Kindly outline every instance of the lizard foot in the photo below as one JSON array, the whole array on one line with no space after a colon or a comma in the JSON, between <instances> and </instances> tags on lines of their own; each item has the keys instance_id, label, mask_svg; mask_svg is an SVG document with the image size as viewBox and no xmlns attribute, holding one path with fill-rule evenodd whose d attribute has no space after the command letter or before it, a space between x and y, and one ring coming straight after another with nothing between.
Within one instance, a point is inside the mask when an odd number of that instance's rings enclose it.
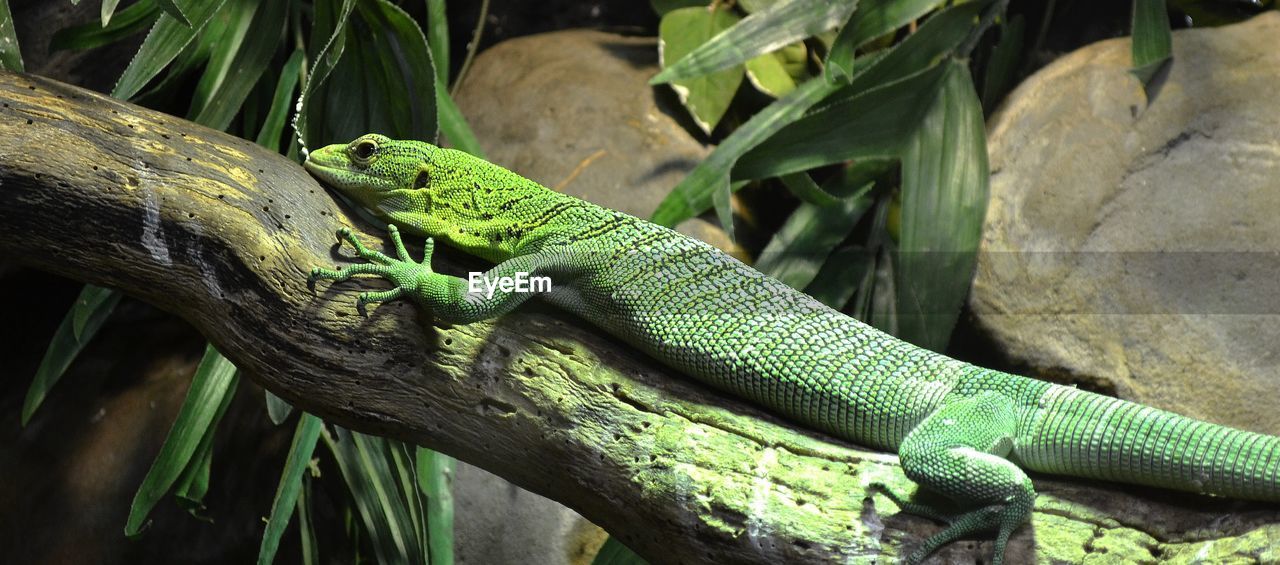
<instances>
[{"instance_id":1,"label":"lizard foot","mask_svg":"<svg viewBox=\"0 0 1280 565\"><path fill-rule=\"evenodd\" d=\"M393 283L396 287L387 291L363 292L358 297L357 304L361 309L367 304L393 300L417 291L425 281L436 274L430 269L430 262L434 249L434 240L428 237L424 246L424 258L422 262L416 262L409 255L402 241L397 226L389 225L387 229L393 243L397 257L393 258L381 252L366 248L355 234L347 227L340 228L337 233L338 237L351 244L359 257L370 263L353 265L335 270L318 267L312 269L308 279L309 285L318 280L331 280L335 282L343 282L355 275L367 274L383 278Z\"/></svg>"}]
</instances>

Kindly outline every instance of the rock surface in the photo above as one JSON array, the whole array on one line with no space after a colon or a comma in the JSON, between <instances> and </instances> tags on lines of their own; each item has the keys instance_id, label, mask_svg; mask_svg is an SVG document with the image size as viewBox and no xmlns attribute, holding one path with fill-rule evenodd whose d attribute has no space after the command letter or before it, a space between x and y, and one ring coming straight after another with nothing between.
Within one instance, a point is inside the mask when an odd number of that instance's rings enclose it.
<instances>
[{"instance_id":1,"label":"rock surface","mask_svg":"<svg viewBox=\"0 0 1280 565\"><path fill-rule=\"evenodd\" d=\"M1130 75L1129 39L1102 41L1061 58L1021 84L989 123L992 198L970 305L977 319L1016 364L1134 400L1229 425L1272 434L1280 433L1280 346L1280 136L1280 117L1271 94L1280 89L1280 53L1273 45L1280 33L1280 13L1270 12L1236 26L1175 32L1172 74L1149 105L1139 82Z\"/></svg>"},{"instance_id":2,"label":"rock surface","mask_svg":"<svg viewBox=\"0 0 1280 565\"><path fill-rule=\"evenodd\" d=\"M594 31L578 30L527 36L499 43L479 55L455 98L490 159L553 189L640 217L647 217L672 188L709 152L676 121L656 93L646 82L657 72L656 41L652 38L632 38ZM606 535L572 511L548 499L530 493L484 471L459 463L455 494L457 501L457 555L459 563L588 563ZM708 222L696 218L679 226L681 231L727 250L733 247L723 232Z\"/></svg>"}]
</instances>

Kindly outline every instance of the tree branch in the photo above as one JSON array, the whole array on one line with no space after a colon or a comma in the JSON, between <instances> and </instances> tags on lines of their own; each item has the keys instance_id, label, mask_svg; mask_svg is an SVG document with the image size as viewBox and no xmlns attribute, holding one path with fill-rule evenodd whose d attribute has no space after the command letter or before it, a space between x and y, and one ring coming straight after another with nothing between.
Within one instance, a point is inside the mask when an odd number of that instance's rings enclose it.
<instances>
[{"instance_id":1,"label":"tree branch","mask_svg":"<svg viewBox=\"0 0 1280 565\"><path fill-rule=\"evenodd\" d=\"M693 383L572 317L543 307L526 308L493 323L438 328L406 300L372 307L366 317L354 307L357 291L386 283L367 281L307 289L306 278L311 266L345 264L333 234L339 226L352 226L371 243L382 237L342 208L296 164L244 140L33 75L0 75L0 254L68 277L115 288L181 316L197 327L251 379L304 410L353 429L400 438L448 453L572 507L654 562L868 562L906 553L939 526L901 513L885 498L868 494L866 484L879 481L909 491L893 456L865 451L788 423ZM1193 554L1202 548L1258 554L1279 533L1277 513L1264 506L1127 487L1037 480L1041 495L1033 526L1015 534L1008 560L1053 559L1077 561L1093 551L1121 560ZM944 559L989 558L990 543L954 544L943 552ZM436 266L457 272L457 253L442 249Z\"/></svg>"}]
</instances>

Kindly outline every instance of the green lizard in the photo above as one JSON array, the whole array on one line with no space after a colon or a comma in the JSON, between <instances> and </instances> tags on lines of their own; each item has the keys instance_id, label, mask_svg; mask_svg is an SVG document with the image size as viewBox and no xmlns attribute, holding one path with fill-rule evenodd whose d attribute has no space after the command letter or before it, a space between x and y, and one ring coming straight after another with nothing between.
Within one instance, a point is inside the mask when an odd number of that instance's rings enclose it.
<instances>
[{"instance_id":1,"label":"green lizard","mask_svg":"<svg viewBox=\"0 0 1280 565\"><path fill-rule=\"evenodd\" d=\"M1000 563L1010 534L1030 517L1036 493L1024 470L1135 483L1246 499L1280 500L1280 438L1215 425L1135 403L967 364L895 339L758 272L710 246L663 227L550 190L505 169L459 151L367 134L346 145L331 145L310 153L305 168L387 222L397 259L364 247L348 229L338 232L368 262L336 270L313 268L310 278L343 281L357 274L379 275L394 283L395 289L360 294L360 305L408 296L445 322L466 323L502 315L531 295L489 287L474 293L467 281L430 270L434 238L498 264L484 275L490 281L523 273L551 278L553 285L543 298L588 320L679 371L760 404L798 422L863 445L896 452L906 475L923 487L950 497L964 510L955 515L887 493L903 510L949 522L948 526L925 541L907 560L917 563L944 544L980 531L996 530L994 563ZM428 238L423 263L410 260L398 229Z\"/></svg>"}]
</instances>

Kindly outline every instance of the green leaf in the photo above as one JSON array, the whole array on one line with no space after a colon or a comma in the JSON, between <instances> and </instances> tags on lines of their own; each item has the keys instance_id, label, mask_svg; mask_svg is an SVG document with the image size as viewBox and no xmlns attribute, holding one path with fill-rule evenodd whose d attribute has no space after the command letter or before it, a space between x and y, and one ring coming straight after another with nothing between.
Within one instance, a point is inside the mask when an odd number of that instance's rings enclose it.
<instances>
[{"instance_id":1,"label":"green leaf","mask_svg":"<svg viewBox=\"0 0 1280 565\"><path fill-rule=\"evenodd\" d=\"M856 0L781 0L760 11L753 13L730 28L706 41L699 38L699 47L691 52L681 51L680 56L673 53L664 55L664 69L650 81L652 85L700 76L739 65L752 58L833 28L847 19L857 4ZM677 13L691 12L699 8L687 8L667 14L663 22ZM664 43L673 41L672 35L662 32L660 27L660 37Z\"/></svg>"},{"instance_id":2,"label":"green leaf","mask_svg":"<svg viewBox=\"0 0 1280 565\"><path fill-rule=\"evenodd\" d=\"M71 311L73 317L72 324L73 334L77 342L84 342L88 340L84 335L86 327L91 320L105 318L114 308L120 297L116 290L85 284Z\"/></svg>"},{"instance_id":3,"label":"green leaf","mask_svg":"<svg viewBox=\"0 0 1280 565\"><path fill-rule=\"evenodd\" d=\"M120 293L86 284L72 307L64 317L52 338L25 398L20 421L24 427L72 362L87 343L99 330L121 298Z\"/></svg>"},{"instance_id":4,"label":"green leaf","mask_svg":"<svg viewBox=\"0 0 1280 565\"><path fill-rule=\"evenodd\" d=\"M1017 66L1023 50L1024 19L1020 14L1014 16L1001 25L1000 41L992 48L990 58L985 66L981 99L984 107L984 112L989 114L1008 91L1014 81Z\"/></svg>"},{"instance_id":5,"label":"green leaf","mask_svg":"<svg viewBox=\"0 0 1280 565\"><path fill-rule=\"evenodd\" d=\"M749 80L758 90L775 98L781 97L795 89L796 82L787 71L779 57L774 53L766 53L750 60L745 63L745 69Z\"/></svg>"},{"instance_id":6,"label":"green leaf","mask_svg":"<svg viewBox=\"0 0 1280 565\"><path fill-rule=\"evenodd\" d=\"M100 13L101 17L101 27L107 27L116 8L119 0L102 0Z\"/></svg>"},{"instance_id":7,"label":"green leaf","mask_svg":"<svg viewBox=\"0 0 1280 565\"><path fill-rule=\"evenodd\" d=\"M902 234L895 270L900 337L936 351L945 346L967 288L986 204L987 162L981 109L964 65L954 60L906 78L868 91L844 103L827 106L792 124L744 156L734 172L748 178L779 175L852 159L900 158L903 178Z\"/></svg>"},{"instance_id":8,"label":"green leaf","mask_svg":"<svg viewBox=\"0 0 1280 565\"><path fill-rule=\"evenodd\" d=\"M822 207L829 207L839 204L840 198L828 193L813 180L808 173L800 172L781 176L779 179L788 190L802 202Z\"/></svg>"},{"instance_id":9,"label":"green leaf","mask_svg":"<svg viewBox=\"0 0 1280 565\"><path fill-rule=\"evenodd\" d=\"M854 317L869 323L877 322L871 316L871 303L876 287L877 266L888 266L889 257L882 243L886 236L885 227L890 198L882 196L875 203L869 235L863 245L836 249L828 258L810 284L805 287L805 292L821 302L835 309L843 309L850 299L855 299L850 312ZM880 260L881 255L884 260L882 265Z\"/></svg>"},{"instance_id":10,"label":"green leaf","mask_svg":"<svg viewBox=\"0 0 1280 565\"><path fill-rule=\"evenodd\" d=\"M232 68L232 60L247 36L249 29L253 22L257 6L253 0L226 0L222 7L212 18L200 35L200 40L209 44L209 52L208 61L192 96L188 116L195 117L214 98L216 90Z\"/></svg>"},{"instance_id":11,"label":"green leaf","mask_svg":"<svg viewBox=\"0 0 1280 565\"><path fill-rule=\"evenodd\" d=\"M318 543L310 512L311 484L312 478L304 474L303 481L303 487L297 499L296 511L299 519L299 529L302 560L303 565L315 565L320 562L318 552Z\"/></svg>"},{"instance_id":12,"label":"green leaf","mask_svg":"<svg viewBox=\"0 0 1280 565\"><path fill-rule=\"evenodd\" d=\"M847 39L855 49L861 47L875 38L885 35L920 18L943 3L941 0L863 0L858 11L852 16L850 23L852 28ZM986 2L975 2L980 5Z\"/></svg>"},{"instance_id":13,"label":"green leaf","mask_svg":"<svg viewBox=\"0 0 1280 565\"><path fill-rule=\"evenodd\" d=\"M273 562L281 538L295 509L301 514L305 512L299 504L304 475L309 467L323 424L319 418L304 412L300 417L273 502L258 556L258 565L266 565Z\"/></svg>"},{"instance_id":14,"label":"green leaf","mask_svg":"<svg viewBox=\"0 0 1280 565\"><path fill-rule=\"evenodd\" d=\"M312 67L302 88L302 92L297 105L298 111L295 121L294 127L305 147L321 147L322 131L312 132L309 118L311 114L311 99L325 82L345 51L347 22L356 4L356 0L341 0L340 6L334 6L340 0L316 0L311 38L329 37L323 44L312 40L311 45L322 45L312 58ZM324 120L322 115L316 122L323 124ZM324 114L322 109L317 114Z\"/></svg>"},{"instance_id":15,"label":"green leaf","mask_svg":"<svg viewBox=\"0 0 1280 565\"><path fill-rule=\"evenodd\" d=\"M221 7L225 0L187 0L185 12L189 17L190 27L167 14L161 16L155 23L139 50L122 75L112 92L113 97L124 99L132 98L153 78L171 62L208 22L215 12Z\"/></svg>"},{"instance_id":16,"label":"green leaf","mask_svg":"<svg viewBox=\"0 0 1280 565\"><path fill-rule=\"evenodd\" d=\"M175 484L175 494L180 504L194 516L199 517L199 512L204 509L203 500L208 488L212 462L212 441L215 434L209 433L202 440L192 458L191 462L179 477Z\"/></svg>"},{"instance_id":17,"label":"green leaf","mask_svg":"<svg viewBox=\"0 0 1280 565\"><path fill-rule=\"evenodd\" d=\"M979 17L989 3L985 1L973 1L940 11L928 18L919 29L893 48L875 53L872 57L878 57L873 63L856 65L849 85L827 99L815 112L825 107L842 104L870 89L896 81L935 65L943 58L956 53L973 33L979 22Z\"/></svg>"},{"instance_id":18,"label":"green leaf","mask_svg":"<svg viewBox=\"0 0 1280 565\"><path fill-rule=\"evenodd\" d=\"M812 282L834 248L847 237L873 202L869 195L863 194L853 197L839 200L836 205L823 207L808 203L802 204L789 216L787 222L779 229L759 256L755 265L757 269L801 291Z\"/></svg>"},{"instance_id":19,"label":"green leaf","mask_svg":"<svg viewBox=\"0 0 1280 565\"><path fill-rule=\"evenodd\" d=\"M208 490L213 454L213 443L218 425L229 407L234 397L235 388L233 384L229 391L221 398L217 411L206 432L200 440L195 452L175 484L175 494L180 504L186 508L193 516L200 517L199 512L204 510L203 499Z\"/></svg>"},{"instance_id":20,"label":"green leaf","mask_svg":"<svg viewBox=\"0 0 1280 565\"><path fill-rule=\"evenodd\" d=\"M672 61L680 60L700 45L738 22L739 18L727 9L710 9L698 7L691 7L671 11L662 18L659 29L659 47L660 65L665 66ZM744 72L740 66L687 79L674 81L672 85L683 105L688 109L699 128L709 134L724 115L743 78Z\"/></svg>"},{"instance_id":21,"label":"green leaf","mask_svg":"<svg viewBox=\"0 0 1280 565\"><path fill-rule=\"evenodd\" d=\"M0 0L0 64L7 70L14 72L24 72L24 68L20 50L13 23L13 19L7 0Z\"/></svg>"},{"instance_id":22,"label":"green leaf","mask_svg":"<svg viewBox=\"0 0 1280 565\"><path fill-rule=\"evenodd\" d=\"M351 33L346 34L347 52L333 67L330 79L313 93L309 108L305 108L312 131L306 131L308 146L318 146L324 143L344 142L368 132L383 133L394 138L432 140L437 136L437 113L435 89L436 77L429 48L422 30L404 11L385 0L358 3L356 14L348 23ZM389 96L385 93L415 93L411 96ZM351 112L352 107L358 107L363 111Z\"/></svg>"},{"instance_id":23,"label":"green leaf","mask_svg":"<svg viewBox=\"0 0 1280 565\"><path fill-rule=\"evenodd\" d=\"M399 442L352 432L338 426L336 430L337 441L325 434L321 434L333 454L353 499L361 522L369 535L378 563L402 562L427 563L428 555L423 551L425 532L422 520L422 502L417 490L413 471L405 465L411 461L404 456L405 446Z\"/></svg>"},{"instance_id":24,"label":"green leaf","mask_svg":"<svg viewBox=\"0 0 1280 565\"><path fill-rule=\"evenodd\" d=\"M50 51L90 49L115 42L139 32L153 23L160 13L152 0L140 0L115 14L110 25L104 27L96 23L92 23L58 30L51 39Z\"/></svg>"},{"instance_id":25,"label":"green leaf","mask_svg":"<svg viewBox=\"0 0 1280 565\"><path fill-rule=\"evenodd\" d=\"M872 89L842 104L825 106L794 122L743 156L733 172L735 178L760 178L777 176L853 159L876 159L895 158L901 153L903 145L918 126L921 112L935 96L944 66L940 65L907 78Z\"/></svg>"},{"instance_id":26,"label":"green leaf","mask_svg":"<svg viewBox=\"0 0 1280 565\"><path fill-rule=\"evenodd\" d=\"M158 455L133 500L125 530L126 537L136 537L143 530L148 513L177 480L190 463L205 435L212 433L224 401L234 392L237 379L235 367L211 346L208 346L177 417Z\"/></svg>"},{"instance_id":27,"label":"green leaf","mask_svg":"<svg viewBox=\"0 0 1280 565\"><path fill-rule=\"evenodd\" d=\"M191 27L191 23L174 0L156 0L158 7L171 17L186 26Z\"/></svg>"},{"instance_id":28,"label":"green leaf","mask_svg":"<svg viewBox=\"0 0 1280 565\"><path fill-rule=\"evenodd\" d=\"M259 4L256 10L243 12L249 19L243 41L237 43L234 50L228 49L222 53L234 54L213 59L229 61L226 67L217 67L212 62L205 75L216 74L208 99L201 100L200 108L193 120L210 128L222 130L228 126L252 89L267 68L280 43L286 22L288 2L274 1Z\"/></svg>"},{"instance_id":29,"label":"green leaf","mask_svg":"<svg viewBox=\"0 0 1280 565\"><path fill-rule=\"evenodd\" d=\"M274 425L281 425L291 414L294 408L289 403L269 391L264 390L266 405L269 418Z\"/></svg>"},{"instance_id":30,"label":"green leaf","mask_svg":"<svg viewBox=\"0 0 1280 565\"><path fill-rule=\"evenodd\" d=\"M437 92L441 85L448 85L449 81L450 51L450 44L445 0L426 0L427 12L427 38L431 51L431 56L436 70L437 80Z\"/></svg>"},{"instance_id":31,"label":"green leaf","mask_svg":"<svg viewBox=\"0 0 1280 565\"><path fill-rule=\"evenodd\" d=\"M473 132L443 83L437 82L436 88L440 127L441 132L454 147L477 157L484 158L484 152Z\"/></svg>"},{"instance_id":32,"label":"green leaf","mask_svg":"<svg viewBox=\"0 0 1280 565\"><path fill-rule=\"evenodd\" d=\"M770 143L775 149L757 151L753 149L816 106L810 114L817 116L830 109L850 109L850 100L867 93L868 89L897 81L933 64L940 58L957 48L973 28L985 3L971 2L936 13L917 31L893 49L855 60L853 72L854 79L848 86L838 87L826 81L808 81L790 94L763 109L731 134L666 197L654 213L652 221L669 227L711 208L714 190L727 184L730 170L734 179L750 179L777 176L810 168L788 162L796 157L785 145L790 142ZM812 120L806 117L813 130L824 136L823 144L833 136L840 137L833 125L840 123L821 116ZM753 157L739 167L740 158L750 151ZM841 159L822 161L826 165Z\"/></svg>"},{"instance_id":33,"label":"green leaf","mask_svg":"<svg viewBox=\"0 0 1280 565\"><path fill-rule=\"evenodd\" d=\"M614 537L610 536L600 548L592 562L592 565L646 565L647 561L640 557Z\"/></svg>"},{"instance_id":34,"label":"green leaf","mask_svg":"<svg viewBox=\"0 0 1280 565\"><path fill-rule=\"evenodd\" d=\"M256 143L274 151L279 151L279 144L281 135L284 131L286 121L295 89L300 79L302 65L304 61L304 52L300 49L296 49L283 66L278 79L270 108L257 137Z\"/></svg>"},{"instance_id":35,"label":"green leaf","mask_svg":"<svg viewBox=\"0 0 1280 565\"><path fill-rule=\"evenodd\" d=\"M1155 79L1168 69L1172 61L1172 40L1169 20L1164 0L1134 0L1133 5L1132 30L1132 57L1133 67L1131 71L1142 83L1148 94L1148 98L1153 98L1160 82Z\"/></svg>"},{"instance_id":36,"label":"green leaf","mask_svg":"<svg viewBox=\"0 0 1280 565\"><path fill-rule=\"evenodd\" d=\"M449 564L454 562L453 539L454 508L452 493L452 485L456 467L456 460L449 456L426 448L417 447L415 453L418 488L426 498L426 519L428 530L427 538L429 551L430 563Z\"/></svg>"},{"instance_id":37,"label":"green leaf","mask_svg":"<svg viewBox=\"0 0 1280 565\"><path fill-rule=\"evenodd\" d=\"M942 3L941 0L863 0L844 26L835 40L827 59L826 73L829 80L846 82L853 77L852 64L856 50L874 39L885 35L919 18Z\"/></svg>"},{"instance_id":38,"label":"green leaf","mask_svg":"<svg viewBox=\"0 0 1280 565\"><path fill-rule=\"evenodd\" d=\"M678 185L672 190L656 209L651 220L655 223L670 227L699 214L711 207L714 193L729 186L730 171L740 156L784 127L802 116L806 110L835 91L836 87L821 80L812 79L800 85L797 89L758 112L729 136Z\"/></svg>"},{"instance_id":39,"label":"green leaf","mask_svg":"<svg viewBox=\"0 0 1280 565\"><path fill-rule=\"evenodd\" d=\"M902 192L901 230L894 270L899 337L938 352L945 348L970 286L988 200L989 173L983 113L966 66L960 62L954 61L941 66L944 71L936 96L924 110L913 136L906 142L902 155Z\"/></svg>"}]
</instances>

